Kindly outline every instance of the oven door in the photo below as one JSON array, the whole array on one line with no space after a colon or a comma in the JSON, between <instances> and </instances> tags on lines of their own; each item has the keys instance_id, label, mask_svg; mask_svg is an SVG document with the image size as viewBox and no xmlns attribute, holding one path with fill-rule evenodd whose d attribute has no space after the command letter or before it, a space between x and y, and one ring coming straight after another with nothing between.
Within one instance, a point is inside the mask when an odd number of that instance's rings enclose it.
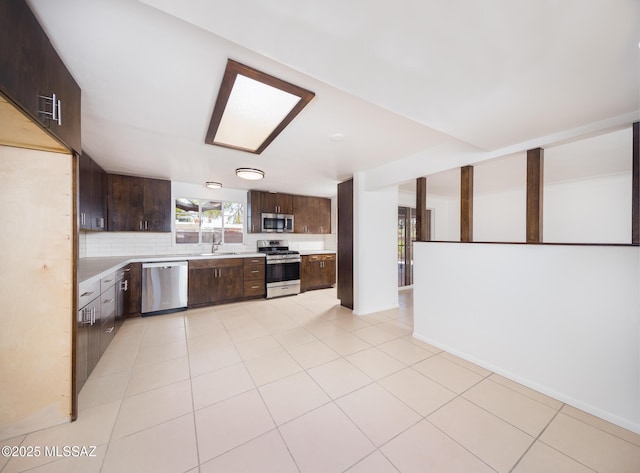
<instances>
[{"instance_id":1,"label":"oven door","mask_svg":"<svg viewBox=\"0 0 640 473\"><path fill-rule=\"evenodd\" d=\"M266 269L266 281L267 285L271 283L280 283L292 281L299 281L300 277L300 263L299 259L294 262L284 262L281 260L271 262L267 260Z\"/></svg>"}]
</instances>

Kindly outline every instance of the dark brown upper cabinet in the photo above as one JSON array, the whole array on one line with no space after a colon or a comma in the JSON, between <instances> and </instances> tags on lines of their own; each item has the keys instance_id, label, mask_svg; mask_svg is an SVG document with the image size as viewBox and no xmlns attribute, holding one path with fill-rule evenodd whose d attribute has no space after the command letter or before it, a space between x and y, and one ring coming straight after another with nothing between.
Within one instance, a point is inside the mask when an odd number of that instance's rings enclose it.
<instances>
[{"instance_id":1,"label":"dark brown upper cabinet","mask_svg":"<svg viewBox=\"0 0 640 473\"><path fill-rule=\"evenodd\" d=\"M263 192L261 199L261 213L287 214L293 214L293 196L289 194L267 192Z\"/></svg>"},{"instance_id":2,"label":"dark brown upper cabinet","mask_svg":"<svg viewBox=\"0 0 640 473\"><path fill-rule=\"evenodd\" d=\"M171 182L167 180L145 178L112 174L108 174L108 227L110 231L134 231L171 232Z\"/></svg>"},{"instance_id":3,"label":"dark brown upper cabinet","mask_svg":"<svg viewBox=\"0 0 640 473\"><path fill-rule=\"evenodd\" d=\"M34 15L23 0L0 1L0 91L37 123L69 148L81 154L81 127L80 123L81 101L81 90L56 52Z\"/></svg>"},{"instance_id":4,"label":"dark brown upper cabinet","mask_svg":"<svg viewBox=\"0 0 640 473\"><path fill-rule=\"evenodd\" d=\"M284 129L312 99L316 94L307 90L230 59L228 59L226 68L215 105L208 131L205 138L205 143L257 154L261 153Z\"/></svg>"},{"instance_id":5,"label":"dark brown upper cabinet","mask_svg":"<svg viewBox=\"0 0 640 473\"><path fill-rule=\"evenodd\" d=\"M79 157L79 209L78 213L79 223L80 230L97 231L102 231L106 230L107 202L107 174L88 154L84 153Z\"/></svg>"},{"instance_id":6,"label":"dark brown upper cabinet","mask_svg":"<svg viewBox=\"0 0 640 473\"><path fill-rule=\"evenodd\" d=\"M325 234L331 233L331 200L327 198L250 190L247 196L247 220L249 233L261 233L261 213L290 214L294 216L294 233Z\"/></svg>"},{"instance_id":7,"label":"dark brown upper cabinet","mask_svg":"<svg viewBox=\"0 0 640 473\"><path fill-rule=\"evenodd\" d=\"M331 233L331 200L327 198L293 195L293 202L294 226L294 233L327 234Z\"/></svg>"}]
</instances>

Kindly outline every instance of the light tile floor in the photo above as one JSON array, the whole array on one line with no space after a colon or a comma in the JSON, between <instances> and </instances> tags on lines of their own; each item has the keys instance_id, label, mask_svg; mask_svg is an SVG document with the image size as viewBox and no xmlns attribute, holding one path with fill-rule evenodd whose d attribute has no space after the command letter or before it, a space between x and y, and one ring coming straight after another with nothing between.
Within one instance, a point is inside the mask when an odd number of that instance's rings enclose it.
<instances>
[{"instance_id":1,"label":"light tile floor","mask_svg":"<svg viewBox=\"0 0 640 473\"><path fill-rule=\"evenodd\" d=\"M0 458L1 473L28 471L36 473L67 472L273 473L392 472L635 473L640 472L640 437L412 338L412 292L400 291L401 308L360 317L339 306L332 288L287 298L240 303L126 321L79 395L80 420L4 441L1 445L44 446L96 446L95 457Z\"/></svg>"}]
</instances>

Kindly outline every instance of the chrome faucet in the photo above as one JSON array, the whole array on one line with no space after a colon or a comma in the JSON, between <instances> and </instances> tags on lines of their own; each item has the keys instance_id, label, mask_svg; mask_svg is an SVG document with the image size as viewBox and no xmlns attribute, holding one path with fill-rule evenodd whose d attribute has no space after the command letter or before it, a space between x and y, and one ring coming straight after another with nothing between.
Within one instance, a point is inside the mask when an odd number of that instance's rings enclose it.
<instances>
[{"instance_id":1,"label":"chrome faucet","mask_svg":"<svg viewBox=\"0 0 640 473\"><path fill-rule=\"evenodd\" d=\"M217 243L214 238L213 241L212 246L211 253L214 253L219 249L219 245L221 244L221 241L217 241Z\"/></svg>"}]
</instances>

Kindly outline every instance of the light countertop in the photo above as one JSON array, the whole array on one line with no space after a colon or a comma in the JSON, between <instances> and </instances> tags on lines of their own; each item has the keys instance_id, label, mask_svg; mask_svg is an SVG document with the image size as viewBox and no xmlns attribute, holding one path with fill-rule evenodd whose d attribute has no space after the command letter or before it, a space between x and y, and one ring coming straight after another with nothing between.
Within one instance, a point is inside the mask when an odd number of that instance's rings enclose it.
<instances>
[{"instance_id":1,"label":"light countertop","mask_svg":"<svg viewBox=\"0 0 640 473\"><path fill-rule=\"evenodd\" d=\"M212 255L204 255L200 254L192 255L157 255L100 257L84 258L78 259L78 282L82 283L101 278L131 263L159 262L180 261L186 261L200 259L241 258L260 257L264 257L264 254L256 252L246 252L228 253L222 252Z\"/></svg>"}]
</instances>

